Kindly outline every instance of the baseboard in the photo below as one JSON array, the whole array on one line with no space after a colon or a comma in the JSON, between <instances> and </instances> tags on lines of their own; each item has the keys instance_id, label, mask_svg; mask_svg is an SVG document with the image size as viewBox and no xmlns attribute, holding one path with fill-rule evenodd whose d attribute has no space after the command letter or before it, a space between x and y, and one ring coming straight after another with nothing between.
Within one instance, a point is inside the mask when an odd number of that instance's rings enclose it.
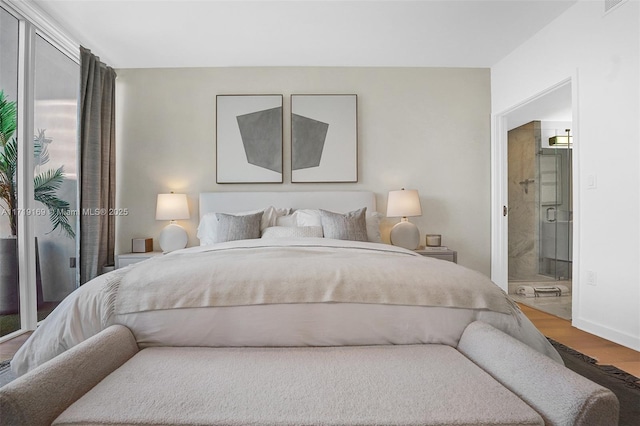
<instances>
[{"instance_id":1,"label":"baseboard","mask_svg":"<svg viewBox=\"0 0 640 426\"><path fill-rule=\"evenodd\" d=\"M577 328L584 331L637 351L640 351L640 336L635 336L616 330L610 328L581 318L573 318L572 325Z\"/></svg>"}]
</instances>

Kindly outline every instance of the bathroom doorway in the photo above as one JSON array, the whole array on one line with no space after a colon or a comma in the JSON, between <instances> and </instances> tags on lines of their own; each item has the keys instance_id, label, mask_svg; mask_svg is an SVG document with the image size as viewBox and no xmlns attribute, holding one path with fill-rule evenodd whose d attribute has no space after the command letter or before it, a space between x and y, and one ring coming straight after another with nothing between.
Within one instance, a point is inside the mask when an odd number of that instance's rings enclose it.
<instances>
[{"instance_id":1,"label":"bathroom doorway","mask_svg":"<svg viewBox=\"0 0 640 426\"><path fill-rule=\"evenodd\" d=\"M516 301L566 319L571 319L573 214L573 144L571 112L571 84L566 84L549 93L510 116L507 147L508 168L508 291Z\"/></svg>"}]
</instances>

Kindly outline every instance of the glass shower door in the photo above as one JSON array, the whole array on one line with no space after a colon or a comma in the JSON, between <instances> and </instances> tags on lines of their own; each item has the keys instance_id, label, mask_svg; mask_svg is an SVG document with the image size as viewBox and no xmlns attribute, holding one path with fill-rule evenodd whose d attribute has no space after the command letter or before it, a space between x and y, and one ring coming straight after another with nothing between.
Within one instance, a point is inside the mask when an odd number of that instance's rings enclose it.
<instances>
[{"instance_id":1,"label":"glass shower door","mask_svg":"<svg viewBox=\"0 0 640 426\"><path fill-rule=\"evenodd\" d=\"M541 148L538 155L540 220L540 243L539 270L540 274L558 280L571 280L572 268L572 224L571 168L572 154L570 135L560 130L554 132L555 136L549 137L543 136Z\"/></svg>"}]
</instances>

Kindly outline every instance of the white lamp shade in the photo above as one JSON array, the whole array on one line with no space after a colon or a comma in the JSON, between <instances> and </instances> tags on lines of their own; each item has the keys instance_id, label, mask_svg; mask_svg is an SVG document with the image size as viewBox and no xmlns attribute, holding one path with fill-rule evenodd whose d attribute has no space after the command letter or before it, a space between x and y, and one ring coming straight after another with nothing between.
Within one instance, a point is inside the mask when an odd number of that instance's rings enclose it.
<instances>
[{"instance_id":1,"label":"white lamp shade","mask_svg":"<svg viewBox=\"0 0 640 426\"><path fill-rule=\"evenodd\" d=\"M418 191L416 190L409 190L401 189L403 190L390 191L388 194L387 213L387 217L404 217L421 216L422 214L421 206Z\"/></svg>"},{"instance_id":2,"label":"white lamp shade","mask_svg":"<svg viewBox=\"0 0 640 426\"><path fill-rule=\"evenodd\" d=\"M156 220L172 220L189 219L190 215L189 214L187 199L186 194L178 194L170 193L168 194L158 194L157 199Z\"/></svg>"}]
</instances>

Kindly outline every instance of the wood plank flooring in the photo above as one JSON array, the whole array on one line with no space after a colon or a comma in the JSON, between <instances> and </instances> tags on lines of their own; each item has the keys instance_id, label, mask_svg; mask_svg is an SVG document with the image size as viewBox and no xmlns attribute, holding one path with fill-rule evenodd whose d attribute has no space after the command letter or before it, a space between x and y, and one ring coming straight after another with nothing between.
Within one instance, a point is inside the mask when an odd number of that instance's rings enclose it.
<instances>
[{"instance_id":1,"label":"wood plank flooring","mask_svg":"<svg viewBox=\"0 0 640 426\"><path fill-rule=\"evenodd\" d=\"M554 340L595 359L602 365L612 365L628 373L640 378L640 352L628 348L580 330L572 326L570 321L554 316L524 305L520 304L522 311L544 335Z\"/></svg>"},{"instance_id":2,"label":"wood plank flooring","mask_svg":"<svg viewBox=\"0 0 640 426\"><path fill-rule=\"evenodd\" d=\"M640 352L633 350L574 328L569 321L520 304L523 312L544 335L597 360L599 364L612 365L635 376L640 378ZM0 361L11 359L17 350L31 333L27 333L0 344Z\"/></svg>"}]
</instances>

